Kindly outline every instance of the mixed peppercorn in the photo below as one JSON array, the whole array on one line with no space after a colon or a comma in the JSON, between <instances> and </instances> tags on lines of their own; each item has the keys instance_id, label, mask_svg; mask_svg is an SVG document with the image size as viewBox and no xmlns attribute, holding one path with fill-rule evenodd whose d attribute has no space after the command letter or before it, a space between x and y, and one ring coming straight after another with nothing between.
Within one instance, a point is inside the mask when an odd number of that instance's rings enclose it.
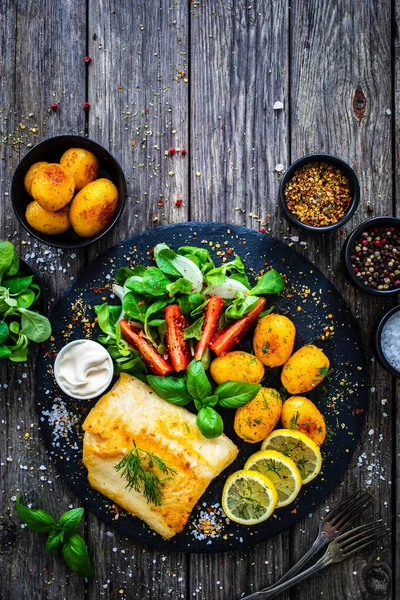
<instances>
[{"instance_id":1,"label":"mixed peppercorn","mask_svg":"<svg viewBox=\"0 0 400 600\"><path fill-rule=\"evenodd\" d=\"M306 224L315 227L323 227L335 224L344 216L348 209L352 200L351 195L349 181L338 167L324 162L312 162L302 166L297 169L285 188L285 195L287 207L297 219Z\"/></svg>"},{"instance_id":2,"label":"mixed peppercorn","mask_svg":"<svg viewBox=\"0 0 400 600\"><path fill-rule=\"evenodd\" d=\"M353 271L363 284L381 290L391 290L400 286L400 231L392 226L386 226L366 229L356 241L354 247L351 257L351 263Z\"/></svg>"}]
</instances>

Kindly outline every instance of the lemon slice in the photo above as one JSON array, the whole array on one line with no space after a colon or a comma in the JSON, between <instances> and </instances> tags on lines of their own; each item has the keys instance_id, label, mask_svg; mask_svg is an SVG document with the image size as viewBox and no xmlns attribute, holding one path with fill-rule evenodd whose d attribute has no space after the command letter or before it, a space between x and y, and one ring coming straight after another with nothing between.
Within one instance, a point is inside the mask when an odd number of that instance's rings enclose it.
<instances>
[{"instance_id":1,"label":"lemon slice","mask_svg":"<svg viewBox=\"0 0 400 600\"><path fill-rule=\"evenodd\" d=\"M223 489L222 498L222 507L228 518L237 523L247 525L254 525L262 522L269 518L275 509L278 499L277 491L271 481L264 475L255 471L243 470L239 470L228 477Z\"/></svg>"},{"instance_id":2,"label":"lemon slice","mask_svg":"<svg viewBox=\"0 0 400 600\"><path fill-rule=\"evenodd\" d=\"M318 446L309 438L304 434L300 432L287 429L278 429L271 432L263 442L262 449L275 450L292 459L300 472L304 484L308 483L318 475L321 469L322 461L320 450Z\"/></svg>"},{"instance_id":3,"label":"lemon slice","mask_svg":"<svg viewBox=\"0 0 400 600\"><path fill-rule=\"evenodd\" d=\"M302 477L299 470L293 460L280 452L273 450L261 450L251 456L244 465L244 469L257 471L268 477L275 487L278 495L278 502L276 506L279 508L289 504L297 497L302 485Z\"/></svg>"}]
</instances>

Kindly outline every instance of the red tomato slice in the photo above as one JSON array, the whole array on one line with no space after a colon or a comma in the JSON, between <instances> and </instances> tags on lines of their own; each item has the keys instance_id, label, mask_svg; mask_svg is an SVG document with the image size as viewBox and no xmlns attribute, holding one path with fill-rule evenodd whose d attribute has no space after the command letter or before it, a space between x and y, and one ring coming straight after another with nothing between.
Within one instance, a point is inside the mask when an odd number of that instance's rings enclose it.
<instances>
[{"instance_id":1,"label":"red tomato slice","mask_svg":"<svg viewBox=\"0 0 400 600\"><path fill-rule=\"evenodd\" d=\"M166 307L164 311L164 315L166 320L167 329L166 336L166 342L171 362L175 371L177 372L186 370L191 360L191 356L189 344L184 339L183 329L187 326L187 321L181 312L178 304L173 304Z\"/></svg>"},{"instance_id":2,"label":"red tomato slice","mask_svg":"<svg viewBox=\"0 0 400 600\"><path fill-rule=\"evenodd\" d=\"M217 330L219 321L223 307L223 299L213 295L209 300L206 308L204 324L201 337L195 348L195 356L196 360L200 360L204 352L211 342Z\"/></svg>"},{"instance_id":3,"label":"red tomato slice","mask_svg":"<svg viewBox=\"0 0 400 600\"><path fill-rule=\"evenodd\" d=\"M141 335L137 333L132 325L126 320L121 320L120 323L121 330L128 343L138 350L151 371L156 375L165 376L173 370L171 363L158 353L156 349Z\"/></svg>"},{"instance_id":4,"label":"red tomato slice","mask_svg":"<svg viewBox=\"0 0 400 600\"><path fill-rule=\"evenodd\" d=\"M266 303L265 298L259 298L258 302L256 305L248 314L234 322L233 324L223 328L218 332L210 345L210 349L214 351L219 357L219 355L228 351L232 348L237 345L250 328L255 322L262 311Z\"/></svg>"}]
</instances>

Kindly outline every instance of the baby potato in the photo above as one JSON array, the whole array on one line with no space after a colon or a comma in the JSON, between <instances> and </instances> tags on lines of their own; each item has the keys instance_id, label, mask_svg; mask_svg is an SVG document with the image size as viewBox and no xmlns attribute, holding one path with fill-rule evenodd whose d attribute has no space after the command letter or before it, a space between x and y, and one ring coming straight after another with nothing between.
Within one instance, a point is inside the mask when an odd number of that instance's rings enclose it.
<instances>
[{"instance_id":1,"label":"baby potato","mask_svg":"<svg viewBox=\"0 0 400 600\"><path fill-rule=\"evenodd\" d=\"M282 407L282 401L280 395L275 389L263 387L254 399L236 410L234 422L234 427L236 434L247 442L252 443L256 443L262 441L273 430L280 418Z\"/></svg>"},{"instance_id":2,"label":"baby potato","mask_svg":"<svg viewBox=\"0 0 400 600\"><path fill-rule=\"evenodd\" d=\"M210 365L210 373L213 379L218 385L228 381L233 381L251 383L256 384L260 383L264 375L264 365L253 355L243 351L232 351L224 354L214 359Z\"/></svg>"},{"instance_id":3,"label":"baby potato","mask_svg":"<svg viewBox=\"0 0 400 600\"><path fill-rule=\"evenodd\" d=\"M108 226L116 212L118 203L118 191L116 187L109 179L101 178L90 183L86 186L76 195L71 204L70 213L70 219L72 226L77 234L83 237L90 237L99 233Z\"/></svg>"},{"instance_id":4,"label":"baby potato","mask_svg":"<svg viewBox=\"0 0 400 600\"><path fill-rule=\"evenodd\" d=\"M272 313L260 319L255 329L253 340L253 346L255 354L260 361L265 365L270 367L274 367L282 365L288 360L293 350L295 338L296 330L292 321L283 315Z\"/></svg>"},{"instance_id":5,"label":"baby potato","mask_svg":"<svg viewBox=\"0 0 400 600\"><path fill-rule=\"evenodd\" d=\"M99 162L96 156L90 151L80 148L69 148L62 156L59 163L68 170L72 175L75 181L75 190L79 191L97 178L99 167Z\"/></svg>"},{"instance_id":6,"label":"baby potato","mask_svg":"<svg viewBox=\"0 0 400 600\"><path fill-rule=\"evenodd\" d=\"M281 421L284 428L296 430L302 432L314 441L319 446L324 442L326 435L326 426L324 417L312 401L302 396L292 396L285 401L282 408Z\"/></svg>"},{"instance_id":7,"label":"baby potato","mask_svg":"<svg viewBox=\"0 0 400 600\"><path fill-rule=\"evenodd\" d=\"M70 226L69 213L69 206L64 207L58 211L48 211L42 208L38 202L34 200L27 206L25 216L28 223L37 231L49 235L58 235L67 231Z\"/></svg>"},{"instance_id":8,"label":"baby potato","mask_svg":"<svg viewBox=\"0 0 400 600\"><path fill-rule=\"evenodd\" d=\"M59 164L53 163L49 163L38 170L32 182L31 190L31 194L36 201L40 204L42 208L48 211L57 211L70 202L73 196L75 184L72 175L64 167Z\"/></svg>"},{"instance_id":9,"label":"baby potato","mask_svg":"<svg viewBox=\"0 0 400 600\"><path fill-rule=\"evenodd\" d=\"M44 166L48 164L49 163L45 161L41 161L41 162L34 163L29 169L26 174L24 180L24 185L25 189L30 196L31 194L31 189L33 180L35 177L39 169Z\"/></svg>"},{"instance_id":10,"label":"baby potato","mask_svg":"<svg viewBox=\"0 0 400 600\"><path fill-rule=\"evenodd\" d=\"M309 391L313 389L320 384L329 371L330 361L321 349L313 345L306 345L293 354L284 365L281 374L281 380L283 385L290 394L297 394Z\"/></svg>"}]
</instances>

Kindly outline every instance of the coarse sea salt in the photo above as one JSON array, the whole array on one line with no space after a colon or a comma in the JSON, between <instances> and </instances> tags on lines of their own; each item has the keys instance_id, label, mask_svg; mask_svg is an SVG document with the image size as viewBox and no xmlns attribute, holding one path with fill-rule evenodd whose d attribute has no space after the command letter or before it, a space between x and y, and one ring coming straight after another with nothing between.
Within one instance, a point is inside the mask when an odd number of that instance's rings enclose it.
<instances>
[{"instance_id":1,"label":"coarse sea salt","mask_svg":"<svg viewBox=\"0 0 400 600\"><path fill-rule=\"evenodd\" d=\"M399 310L393 314L384 325L381 336L381 345L384 356L391 366L400 372L400 310Z\"/></svg>"}]
</instances>

